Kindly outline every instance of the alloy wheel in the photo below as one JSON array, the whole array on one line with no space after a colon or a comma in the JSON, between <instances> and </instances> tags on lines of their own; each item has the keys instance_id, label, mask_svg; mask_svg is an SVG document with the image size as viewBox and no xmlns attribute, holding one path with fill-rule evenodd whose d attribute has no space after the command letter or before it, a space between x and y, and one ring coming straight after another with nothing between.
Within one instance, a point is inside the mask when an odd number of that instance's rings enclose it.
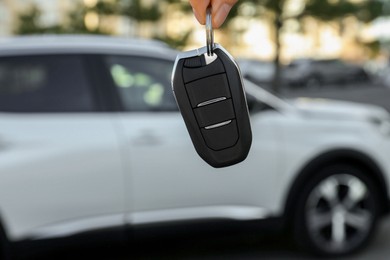
<instances>
[{"instance_id":1,"label":"alloy wheel","mask_svg":"<svg viewBox=\"0 0 390 260\"><path fill-rule=\"evenodd\" d=\"M307 199L305 207L307 228L312 241L320 248L327 252L340 253L345 252L351 249L363 242L371 231L374 217L373 214L372 197L366 184L354 175L346 174L339 174L329 176L317 184L310 193Z\"/></svg>"}]
</instances>

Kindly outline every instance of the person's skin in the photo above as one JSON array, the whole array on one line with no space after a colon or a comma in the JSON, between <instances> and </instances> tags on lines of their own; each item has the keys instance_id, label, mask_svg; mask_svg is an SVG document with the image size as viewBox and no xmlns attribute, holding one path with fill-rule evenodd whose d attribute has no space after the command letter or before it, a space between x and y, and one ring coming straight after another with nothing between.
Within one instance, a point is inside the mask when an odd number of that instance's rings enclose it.
<instances>
[{"instance_id":1,"label":"person's skin","mask_svg":"<svg viewBox=\"0 0 390 260\"><path fill-rule=\"evenodd\" d=\"M191 5L193 9L194 14L200 24L204 25L206 20L206 9L210 4L212 8L212 22L213 28L218 28L222 25L230 11L233 6L238 0L189 0Z\"/></svg>"}]
</instances>

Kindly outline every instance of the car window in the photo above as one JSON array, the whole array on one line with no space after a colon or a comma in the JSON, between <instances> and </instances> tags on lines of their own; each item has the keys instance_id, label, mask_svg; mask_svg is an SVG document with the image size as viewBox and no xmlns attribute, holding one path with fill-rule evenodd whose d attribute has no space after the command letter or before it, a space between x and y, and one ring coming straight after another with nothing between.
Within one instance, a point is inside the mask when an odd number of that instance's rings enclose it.
<instances>
[{"instance_id":1,"label":"car window","mask_svg":"<svg viewBox=\"0 0 390 260\"><path fill-rule=\"evenodd\" d=\"M119 93L123 106L126 111L176 111L178 110L171 88L171 77L173 62L164 60L150 58L126 56L107 56L106 61L110 73Z\"/></svg>"},{"instance_id":2,"label":"car window","mask_svg":"<svg viewBox=\"0 0 390 260\"><path fill-rule=\"evenodd\" d=\"M0 57L0 111L5 112L85 112L95 110L95 106L91 91L87 81L81 57L68 55L50 55L46 56L28 56Z\"/></svg>"}]
</instances>

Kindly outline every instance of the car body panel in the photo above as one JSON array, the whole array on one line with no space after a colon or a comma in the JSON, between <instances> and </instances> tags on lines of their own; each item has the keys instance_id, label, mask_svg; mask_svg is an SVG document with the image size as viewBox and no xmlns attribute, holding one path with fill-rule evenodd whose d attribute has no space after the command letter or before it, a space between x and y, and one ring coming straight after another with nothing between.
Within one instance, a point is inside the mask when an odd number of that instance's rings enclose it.
<instances>
[{"instance_id":1,"label":"car body panel","mask_svg":"<svg viewBox=\"0 0 390 260\"><path fill-rule=\"evenodd\" d=\"M0 134L1 138L0 155L0 205L2 216L9 239L16 240L30 236L46 226L62 225L66 222L71 222L77 219L103 215L124 213L124 195L123 176L120 153L117 137L109 115L99 114L22 114L0 113Z\"/></svg>"},{"instance_id":2,"label":"car body panel","mask_svg":"<svg viewBox=\"0 0 390 260\"><path fill-rule=\"evenodd\" d=\"M261 173L277 171L278 163L276 159L279 152L278 146L274 146L274 140L278 140L277 129L271 123L272 117L265 113L256 115L256 120L252 120L252 128L262 133L253 138L254 144L251 153L245 161L232 167L221 169L212 168L200 159L193 147L179 112L159 113L155 115L140 114L121 114L121 120L123 127L123 134L127 140L123 143L127 148L129 154L126 168L133 173L128 183L128 189L132 190L129 202L131 214L164 210L174 210L188 208L231 206L235 207L244 206L263 208L270 212L277 206L270 200L268 195L275 187L275 175Z\"/></svg>"}]
</instances>

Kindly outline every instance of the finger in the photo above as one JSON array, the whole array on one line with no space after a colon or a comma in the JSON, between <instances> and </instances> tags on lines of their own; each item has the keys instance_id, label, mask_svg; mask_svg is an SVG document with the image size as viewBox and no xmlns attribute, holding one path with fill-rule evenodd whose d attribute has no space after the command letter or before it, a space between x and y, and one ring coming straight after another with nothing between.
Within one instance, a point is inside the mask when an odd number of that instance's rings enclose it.
<instances>
[{"instance_id":1,"label":"finger","mask_svg":"<svg viewBox=\"0 0 390 260\"><path fill-rule=\"evenodd\" d=\"M213 28L218 28L223 24L231 9L237 1L238 0L212 0L211 5L212 3L212 16Z\"/></svg>"},{"instance_id":2,"label":"finger","mask_svg":"<svg viewBox=\"0 0 390 260\"><path fill-rule=\"evenodd\" d=\"M194 14L196 18L199 22L200 24L204 25L206 20L206 10L207 8L210 4L210 0L190 0L190 3L193 9Z\"/></svg>"}]
</instances>

